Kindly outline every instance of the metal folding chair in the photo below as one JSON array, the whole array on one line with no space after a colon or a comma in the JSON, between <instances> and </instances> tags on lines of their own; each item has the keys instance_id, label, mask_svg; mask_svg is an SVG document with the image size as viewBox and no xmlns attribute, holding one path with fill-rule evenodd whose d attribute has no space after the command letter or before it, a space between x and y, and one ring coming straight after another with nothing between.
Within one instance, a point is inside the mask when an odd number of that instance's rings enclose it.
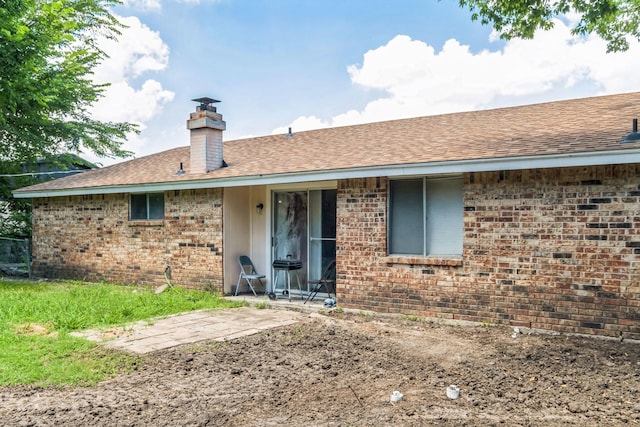
<instances>
[{"instance_id":1,"label":"metal folding chair","mask_svg":"<svg viewBox=\"0 0 640 427\"><path fill-rule=\"evenodd\" d=\"M333 290L334 295L335 293L336 271L336 264L335 260L327 265L320 278L316 280L308 280L308 284L313 285L311 293L307 297L304 303L315 298L320 290L324 287L329 296L331 295L330 285Z\"/></svg>"},{"instance_id":2,"label":"metal folding chair","mask_svg":"<svg viewBox=\"0 0 640 427\"><path fill-rule=\"evenodd\" d=\"M249 287L256 297L257 295L253 286L253 281L256 280L262 285L262 279L266 279L266 276L258 273L257 272L251 260L248 256L242 255L238 257L238 261L240 266L240 275L239 275L235 291L235 296L237 296L240 285L243 279L247 283Z\"/></svg>"}]
</instances>

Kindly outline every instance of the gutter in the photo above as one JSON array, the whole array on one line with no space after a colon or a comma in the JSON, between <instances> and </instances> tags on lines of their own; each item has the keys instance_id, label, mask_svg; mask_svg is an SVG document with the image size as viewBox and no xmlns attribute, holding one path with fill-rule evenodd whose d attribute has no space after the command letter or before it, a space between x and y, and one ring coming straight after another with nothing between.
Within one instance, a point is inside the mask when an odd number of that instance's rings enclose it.
<instances>
[{"instance_id":1,"label":"gutter","mask_svg":"<svg viewBox=\"0 0 640 427\"><path fill-rule=\"evenodd\" d=\"M192 189L218 188L261 185L269 185L345 179L377 177L382 176L395 177L419 175L451 174L505 170L538 169L547 168L640 163L640 148L635 149L614 150L580 153L523 156L499 158L445 161L396 165L373 166L354 168L261 175L261 174L236 177L203 179L197 180L104 186L53 190L15 190L13 194L15 198L55 197L100 194L151 192Z\"/></svg>"}]
</instances>

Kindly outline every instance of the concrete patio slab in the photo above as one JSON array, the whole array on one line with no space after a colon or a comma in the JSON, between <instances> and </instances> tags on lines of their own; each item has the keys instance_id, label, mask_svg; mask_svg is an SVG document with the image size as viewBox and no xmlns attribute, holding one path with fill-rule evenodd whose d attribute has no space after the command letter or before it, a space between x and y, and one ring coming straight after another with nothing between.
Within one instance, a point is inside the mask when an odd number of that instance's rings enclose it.
<instances>
[{"instance_id":1,"label":"concrete patio slab","mask_svg":"<svg viewBox=\"0 0 640 427\"><path fill-rule=\"evenodd\" d=\"M260 309L252 307L243 307L234 309L218 310L205 310L175 315L155 320L151 323L140 322L116 331L114 327L108 331L86 331L74 334L108 346L139 354L143 354L173 347L205 340L226 341L257 333L263 330L298 323L309 314L287 310Z\"/></svg>"}]
</instances>

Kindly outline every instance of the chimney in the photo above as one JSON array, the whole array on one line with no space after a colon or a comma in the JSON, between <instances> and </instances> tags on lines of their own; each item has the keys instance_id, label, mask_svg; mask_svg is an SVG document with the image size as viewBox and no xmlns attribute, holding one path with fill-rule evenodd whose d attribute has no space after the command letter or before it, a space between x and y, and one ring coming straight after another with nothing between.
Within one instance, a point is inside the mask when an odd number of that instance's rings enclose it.
<instances>
[{"instance_id":1,"label":"chimney","mask_svg":"<svg viewBox=\"0 0 640 427\"><path fill-rule=\"evenodd\" d=\"M193 99L193 101L200 103L195 112L191 113L186 128L190 130L190 173L205 173L222 167L224 163L223 156L223 142L222 133L226 128L226 124L222 119L222 115L216 112L216 107L210 104L221 102L212 98L202 97L204 98Z\"/></svg>"}]
</instances>

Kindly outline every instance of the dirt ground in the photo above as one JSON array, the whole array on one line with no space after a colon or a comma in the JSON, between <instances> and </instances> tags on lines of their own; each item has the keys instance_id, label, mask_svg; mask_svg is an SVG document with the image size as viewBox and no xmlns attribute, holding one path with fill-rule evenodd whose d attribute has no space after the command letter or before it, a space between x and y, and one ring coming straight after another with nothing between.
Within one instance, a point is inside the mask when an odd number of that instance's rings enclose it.
<instances>
[{"instance_id":1,"label":"dirt ground","mask_svg":"<svg viewBox=\"0 0 640 427\"><path fill-rule=\"evenodd\" d=\"M543 334L523 330L518 334L508 327L443 325L425 321L341 313L308 316L305 322L224 343L204 342L149 354L140 369L88 388L0 388L0 424L10 426L345 426L506 425L513 426L582 425L605 426L640 425L640 343ZM447 398L446 388L455 383L461 391L458 399ZM395 390L403 394L403 399L393 404L389 400Z\"/></svg>"}]
</instances>

